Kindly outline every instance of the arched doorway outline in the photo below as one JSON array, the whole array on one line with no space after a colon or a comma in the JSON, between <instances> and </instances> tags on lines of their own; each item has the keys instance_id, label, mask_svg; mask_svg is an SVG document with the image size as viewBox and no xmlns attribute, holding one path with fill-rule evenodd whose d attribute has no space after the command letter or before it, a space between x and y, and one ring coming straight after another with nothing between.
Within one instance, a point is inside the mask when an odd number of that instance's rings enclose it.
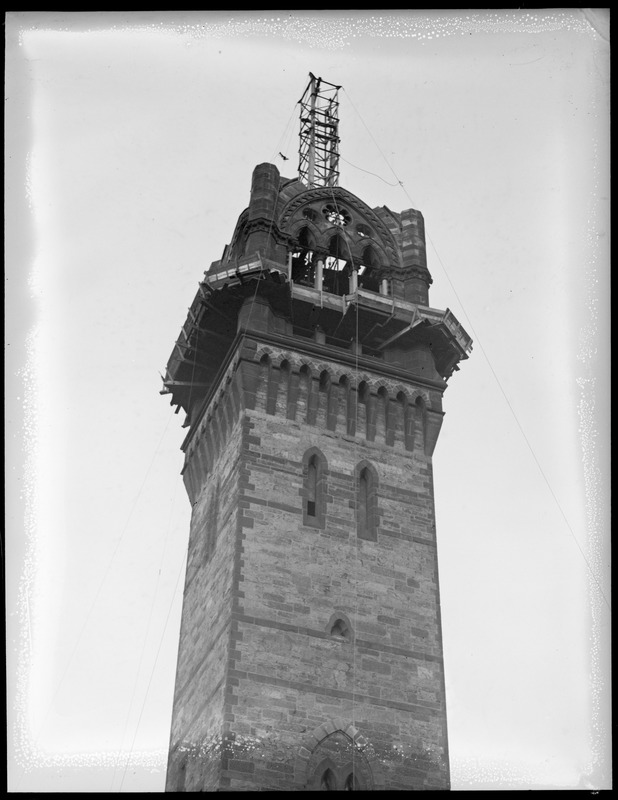
<instances>
[{"instance_id":1,"label":"arched doorway outline","mask_svg":"<svg viewBox=\"0 0 618 800\"><path fill-rule=\"evenodd\" d=\"M329 736L337 732L344 734L359 751L371 772L372 790L383 790L385 786L385 779L381 765L368 740L353 723L341 718L335 718L327 720L305 736L296 756L294 774L294 783L298 789L305 789L313 776L307 774L310 758L320 743Z\"/></svg>"}]
</instances>

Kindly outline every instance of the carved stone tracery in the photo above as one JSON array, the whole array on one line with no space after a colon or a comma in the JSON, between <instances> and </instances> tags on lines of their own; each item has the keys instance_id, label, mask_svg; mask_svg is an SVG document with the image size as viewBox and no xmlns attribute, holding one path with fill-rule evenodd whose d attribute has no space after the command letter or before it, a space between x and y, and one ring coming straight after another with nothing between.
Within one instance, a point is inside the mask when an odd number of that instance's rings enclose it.
<instances>
[{"instance_id":1,"label":"carved stone tracery","mask_svg":"<svg viewBox=\"0 0 618 800\"><path fill-rule=\"evenodd\" d=\"M303 207L326 202L334 198L354 210L378 235L377 245L382 245L388 256L389 265L396 268L400 266L399 255L399 249L392 233L380 218L372 209L346 190L340 187L329 189L314 189L303 192L291 200L283 209L279 218L279 226L281 230L289 231L293 227L297 227L297 223L301 221L308 221L301 217L297 219L297 215ZM342 229L334 226L334 232ZM367 240L368 244L374 240Z\"/></svg>"}]
</instances>

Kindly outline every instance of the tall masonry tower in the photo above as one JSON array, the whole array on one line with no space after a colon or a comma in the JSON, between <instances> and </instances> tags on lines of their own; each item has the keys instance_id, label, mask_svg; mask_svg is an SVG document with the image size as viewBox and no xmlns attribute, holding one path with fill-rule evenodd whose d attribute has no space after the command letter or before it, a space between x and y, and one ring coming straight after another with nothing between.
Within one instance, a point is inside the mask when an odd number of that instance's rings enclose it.
<instances>
[{"instance_id":1,"label":"tall masonry tower","mask_svg":"<svg viewBox=\"0 0 618 800\"><path fill-rule=\"evenodd\" d=\"M183 476L192 508L166 791L449 789L449 772L432 467L432 457L443 419L442 396L450 376L471 349L471 340L452 314L429 306L424 224L420 211L370 207L338 184L337 88L312 75L301 104L300 177L284 178L272 163L258 164L253 173L249 206L240 214L229 245L206 272L168 362L163 390L186 415Z\"/></svg>"}]
</instances>

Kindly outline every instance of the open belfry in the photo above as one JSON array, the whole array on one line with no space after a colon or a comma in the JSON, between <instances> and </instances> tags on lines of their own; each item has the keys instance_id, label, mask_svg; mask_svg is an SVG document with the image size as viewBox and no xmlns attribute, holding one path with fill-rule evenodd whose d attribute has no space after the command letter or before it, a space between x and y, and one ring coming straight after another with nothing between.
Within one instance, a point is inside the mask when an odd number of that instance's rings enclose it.
<instances>
[{"instance_id":1,"label":"open belfry","mask_svg":"<svg viewBox=\"0 0 618 800\"><path fill-rule=\"evenodd\" d=\"M450 787L432 467L432 457L443 419L442 398L449 377L471 350L471 339L450 312L431 308L423 216L415 209L372 208L339 184L338 87L312 75L300 104L299 176L283 177L272 163L259 164L253 172L249 207L240 214L229 245L205 273L167 365L163 391L186 415L183 476L192 509L166 787L166 791L303 790L438 790Z\"/></svg>"}]
</instances>

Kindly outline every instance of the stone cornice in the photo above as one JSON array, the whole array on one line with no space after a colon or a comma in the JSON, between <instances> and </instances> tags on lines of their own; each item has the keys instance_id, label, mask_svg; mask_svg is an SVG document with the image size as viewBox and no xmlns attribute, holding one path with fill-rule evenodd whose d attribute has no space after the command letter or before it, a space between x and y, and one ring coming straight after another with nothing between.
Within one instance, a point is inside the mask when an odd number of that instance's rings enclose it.
<instances>
[{"instance_id":1,"label":"stone cornice","mask_svg":"<svg viewBox=\"0 0 618 800\"><path fill-rule=\"evenodd\" d=\"M418 265L413 265L402 268L391 269L389 272L392 277L404 280L408 280L412 278L417 278L423 280L429 285L433 284L433 280L429 271L428 268Z\"/></svg>"},{"instance_id":2,"label":"stone cornice","mask_svg":"<svg viewBox=\"0 0 618 800\"><path fill-rule=\"evenodd\" d=\"M323 360L337 363L345 367L351 372L378 374L391 381L397 382L409 387L413 386L429 391L443 393L447 383L415 375L396 365L370 357L364 356L298 337L280 334L252 331L240 331L235 337L221 366L212 384L212 388L204 398L189 431L180 448L185 452L200 428L204 417L213 402L220 394L226 373L241 361L248 358L241 352L244 342L254 342L259 349L259 344L268 345L297 353L318 360Z\"/></svg>"},{"instance_id":3,"label":"stone cornice","mask_svg":"<svg viewBox=\"0 0 618 800\"><path fill-rule=\"evenodd\" d=\"M279 226L271 220L263 217L259 217L246 222L242 232L246 235L256 231L266 231L274 237L277 242L291 245L292 241L291 237L288 234L281 230Z\"/></svg>"},{"instance_id":4,"label":"stone cornice","mask_svg":"<svg viewBox=\"0 0 618 800\"><path fill-rule=\"evenodd\" d=\"M394 364L368 356L358 355L342 349L298 337L291 337L280 334L248 331L246 335L253 340L285 349L339 363L355 371L368 371L374 373L379 373L386 378L404 383L408 385L413 384L430 390L443 392L446 387L446 383L442 381L435 381L419 376L413 375L408 371Z\"/></svg>"}]
</instances>

